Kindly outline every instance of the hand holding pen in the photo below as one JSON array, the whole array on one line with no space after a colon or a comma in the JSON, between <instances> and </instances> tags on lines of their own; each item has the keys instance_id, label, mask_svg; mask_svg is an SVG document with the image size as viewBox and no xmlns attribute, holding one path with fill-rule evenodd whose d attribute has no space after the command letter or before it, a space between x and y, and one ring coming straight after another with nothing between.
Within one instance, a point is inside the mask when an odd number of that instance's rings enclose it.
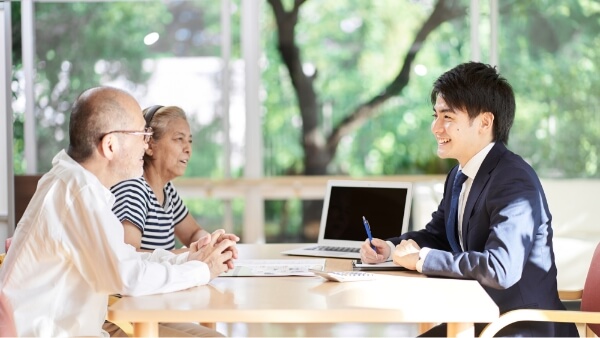
<instances>
[{"instance_id":1,"label":"hand holding pen","mask_svg":"<svg viewBox=\"0 0 600 338\"><path fill-rule=\"evenodd\" d=\"M375 247L372 243L373 237L372 239L372 234L370 229L370 225L369 223L364 216L362 217L364 226L370 243L371 243L371 247L374 251L375 249Z\"/></svg>"},{"instance_id":2,"label":"hand holding pen","mask_svg":"<svg viewBox=\"0 0 600 338\"><path fill-rule=\"evenodd\" d=\"M376 238L372 237L371 231L369 223L363 215L363 223L368 237L361 246L360 252L361 256L361 261L364 263L381 263L385 261L389 258L391 253L390 248L387 243L383 240Z\"/></svg>"}]
</instances>

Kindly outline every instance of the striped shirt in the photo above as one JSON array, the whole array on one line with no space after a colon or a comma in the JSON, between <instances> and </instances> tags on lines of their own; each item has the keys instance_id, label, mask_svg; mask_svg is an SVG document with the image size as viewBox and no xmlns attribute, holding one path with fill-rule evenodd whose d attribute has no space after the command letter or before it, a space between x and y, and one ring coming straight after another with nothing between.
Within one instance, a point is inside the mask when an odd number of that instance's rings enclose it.
<instances>
[{"instance_id":1,"label":"striped shirt","mask_svg":"<svg viewBox=\"0 0 600 338\"><path fill-rule=\"evenodd\" d=\"M116 200L112 210L121 222L126 220L134 224L142 232L141 249L149 250L160 249L171 250L175 248L175 244L174 227L184 219L187 215L188 211L171 182L167 183L164 188L165 201L161 206L155 194L143 177L127 180L119 183L111 188L111 192L115 195Z\"/></svg>"}]
</instances>

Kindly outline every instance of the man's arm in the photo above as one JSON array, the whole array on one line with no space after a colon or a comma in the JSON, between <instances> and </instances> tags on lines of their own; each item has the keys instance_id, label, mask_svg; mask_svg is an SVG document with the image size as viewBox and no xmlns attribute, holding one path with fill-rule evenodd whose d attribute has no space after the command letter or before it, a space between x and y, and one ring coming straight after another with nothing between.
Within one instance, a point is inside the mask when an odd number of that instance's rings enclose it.
<instances>
[{"instance_id":1,"label":"man's arm","mask_svg":"<svg viewBox=\"0 0 600 338\"><path fill-rule=\"evenodd\" d=\"M70 223L68 235L73 246L72 250L77 253L74 263L81 272L97 290L109 293L120 293L128 295L139 295L161 293L175 291L207 283L210 278L210 272L205 263L194 261L174 265L172 261L177 259L176 255L163 251L150 254L137 253L134 248L124 243L124 236L123 227L106 203L100 202L106 199L101 193L94 192L92 187L88 187L79 191L73 199L73 205L65 216L65 222Z\"/></svg>"},{"instance_id":2,"label":"man's arm","mask_svg":"<svg viewBox=\"0 0 600 338\"><path fill-rule=\"evenodd\" d=\"M446 176L444 195L438 206L437 210L432 213L432 218L423 230L408 232L398 237L388 239L395 245L398 245L403 240L413 239L421 248L425 247L438 249L441 250L451 251L451 248L447 240L445 221L445 209L450 207L444 202L450 200L451 186L449 186L449 178L452 171Z\"/></svg>"},{"instance_id":3,"label":"man's arm","mask_svg":"<svg viewBox=\"0 0 600 338\"><path fill-rule=\"evenodd\" d=\"M466 242L467 252L455 253L439 250L431 250L423 263L423 272L427 274L478 280L482 285L498 289L508 288L520 280L524 266L533 247L537 245L539 250L544 250L545 241L548 237L548 215L546 215L539 187L532 179L525 170L513 169L509 176L498 174L486 184L486 188L477 201L468 221L468 230L463 238ZM549 254L547 265L551 264ZM540 242L536 244L536 235Z\"/></svg>"}]
</instances>

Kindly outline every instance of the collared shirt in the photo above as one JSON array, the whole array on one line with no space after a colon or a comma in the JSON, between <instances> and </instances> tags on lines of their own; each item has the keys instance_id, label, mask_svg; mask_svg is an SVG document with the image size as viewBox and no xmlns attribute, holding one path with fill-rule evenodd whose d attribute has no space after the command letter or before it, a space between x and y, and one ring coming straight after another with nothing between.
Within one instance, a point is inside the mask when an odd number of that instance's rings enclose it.
<instances>
[{"instance_id":1,"label":"collared shirt","mask_svg":"<svg viewBox=\"0 0 600 338\"><path fill-rule=\"evenodd\" d=\"M462 225L464 210L472 184L481 165L496 142L492 142L481 150L466 163L464 168L458 167L468 178L463 184L463 188L459 197L458 206L458 214L457 231L459 235L459 242L462 248L464 249L462 237ZM416 269L418 272L422 272L422 267L425 259L431 248L423 247L419 253L419 259L416 265ZM392 253L395 249L392 243L388 241L388 246L390 246Z\"/></svg>"},{"instance_id":2,"label":"collared shirt","mask_svg":"<svg viewBox=\"0 0 600 338\"><path fill-rule=\"evenodd\" d=\"M36 191L15 232L10 249L0 271L0 336L107 336L101 328L106 316L108 295L118 293L125 295L143 295L176 291L207 283L211 277L207 264L197 261L187 262L188 253L176 255L161 249L151 253L141 253L124 243L124 228L111 210L115 198L105 186L92 174L68 156L64 150L54 158L52 170L41 178Z\"/></svg>"},{"instance_id":3,"label":"collared shirt","mask_svg":"<svg viewBox=\"0 0 600 338\"><path fill-rule=\"evenodd\" d=\"M493 142L482 149L465 164L464 168L458 168L469 178L463 183L463 187L460 194L458 203L457 222L457 230L461 247L464 251L462 228L462 225L465 207L471 188L473 182L484 160L495 143Z\"/></svg>"}]
</instances>

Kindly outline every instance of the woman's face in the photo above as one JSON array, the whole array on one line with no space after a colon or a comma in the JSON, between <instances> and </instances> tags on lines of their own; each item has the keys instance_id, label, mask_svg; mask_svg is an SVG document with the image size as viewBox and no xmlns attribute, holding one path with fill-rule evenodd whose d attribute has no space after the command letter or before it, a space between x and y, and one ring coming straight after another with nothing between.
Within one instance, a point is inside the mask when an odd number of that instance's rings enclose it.
<instances>
[{"instance_id":1,"label":"woman's face","mask_svg":"<svg viewBox=\"0 0 600 338\"><path fill-rule=\"evenodd\" d=\"M185 119L177 118L170 121L167 125L167 127L162 136L159 140L151 139L147 153L153 159L152 164L155 169L158 170L161 176L169 180L183 175L186 169L192 153L192 137L189 124Z\"/></svg>"}]
</instances>

